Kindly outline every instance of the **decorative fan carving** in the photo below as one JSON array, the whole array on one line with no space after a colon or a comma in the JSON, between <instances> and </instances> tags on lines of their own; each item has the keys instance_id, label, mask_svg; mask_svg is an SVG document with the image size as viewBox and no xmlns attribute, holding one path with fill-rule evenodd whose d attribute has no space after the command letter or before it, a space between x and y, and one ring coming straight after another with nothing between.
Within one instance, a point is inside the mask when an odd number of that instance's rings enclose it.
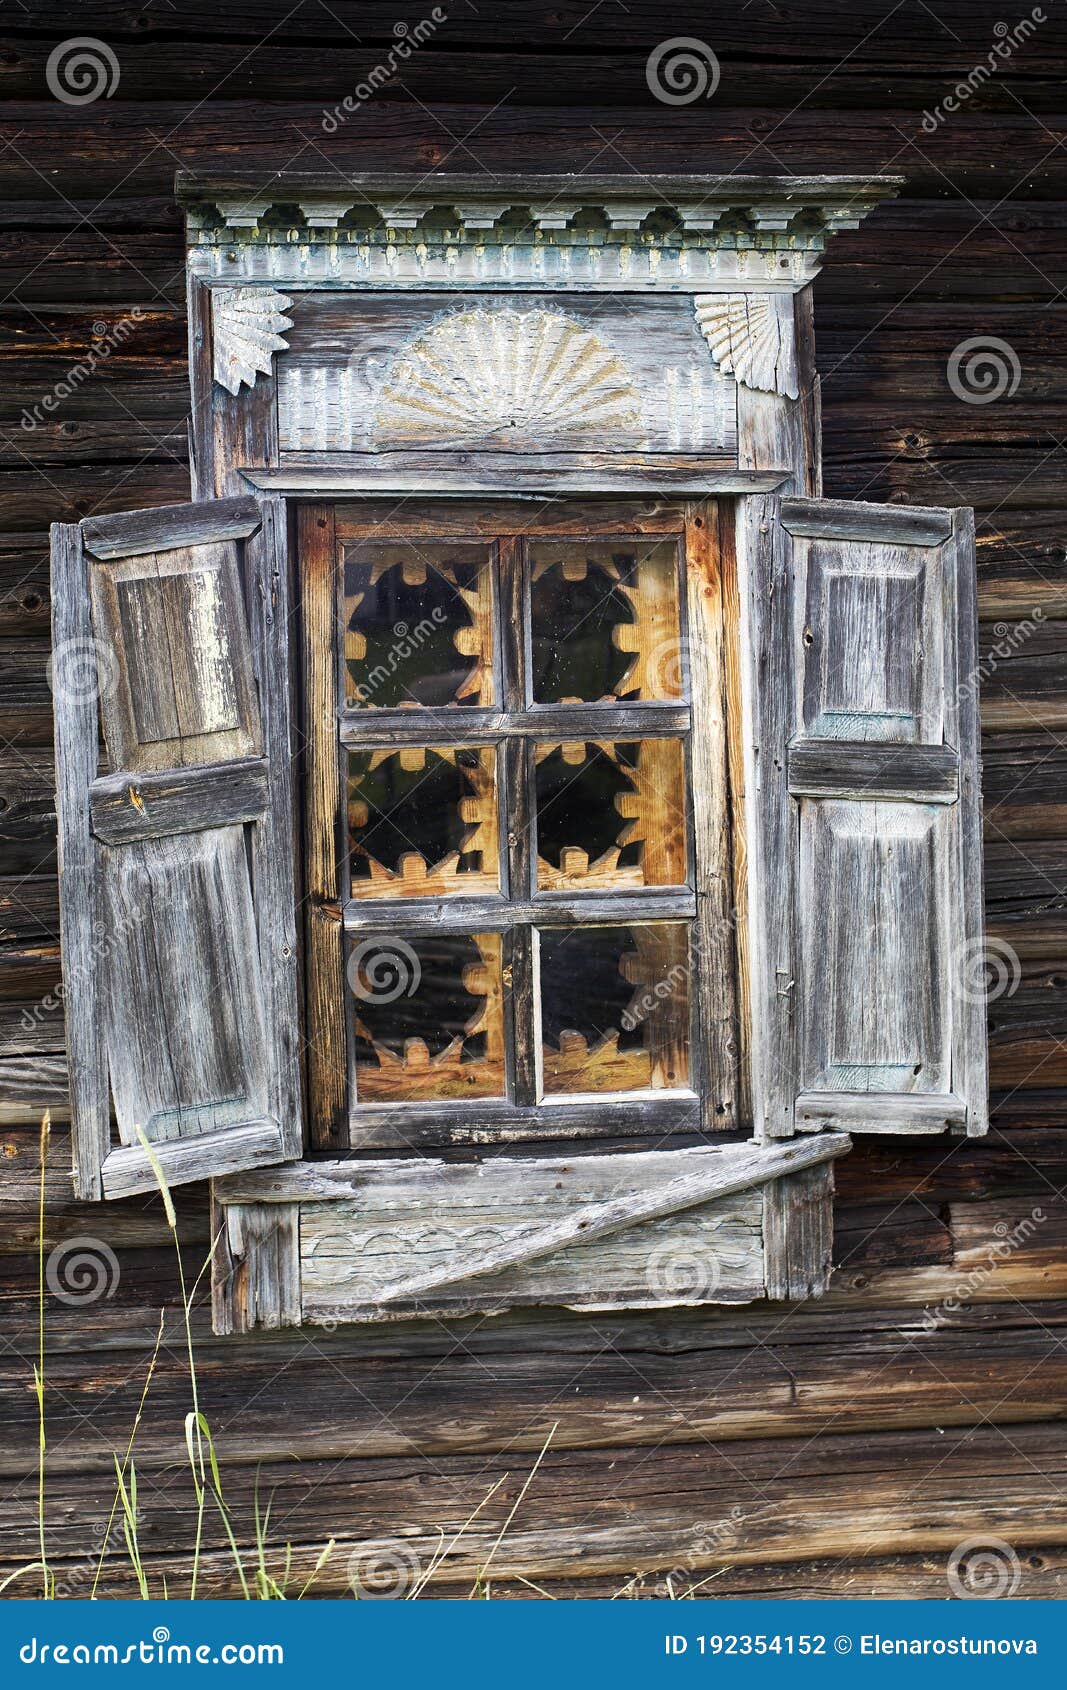
<instances>
[{"instance_id":1,"label":"decorative fan carving","mask_svg":"<svg viewBox=\"0 0 1067 1690\"><path fill-rule=\"evenodd\" d=\"M377 443L492 442L524 447L565 438L600 439L606 431L639 444L645 432L635 378L621 357L590 330L562 312L552 310L474 309L447 316L420 332L399 355L381 386L375 421Z\"/></svg>"},{"instance_id":2,"label":"decorative fan carving","mask_svg":"<svg viewBox=\"0 0 1067 1690\"><path fill-rule=\"evenodd\" d=\"M733 373L737 381L750 388L796 399L800 391L790 342L783 338L777 312L777 296L741 293L694 296L694 305L697 321L715 361L724 372ZM791 296L785 296L791 309Z\"/></svg>"},{"instance_id":3,"label":"decorative fan carving","mask_svg":"<svg viewBox=\"0 0 1067 1690\"><path fill-rule=\"evenodd\" d=\"M281 331L292 328L292 320L283 314L292 304L291 299L274 289L253 287L215 288L212 294L212 314L215 381L236 396L242 384L253 386L259 373L269 373L273 354L288 347Z\"/></svg>"}]
</instances>

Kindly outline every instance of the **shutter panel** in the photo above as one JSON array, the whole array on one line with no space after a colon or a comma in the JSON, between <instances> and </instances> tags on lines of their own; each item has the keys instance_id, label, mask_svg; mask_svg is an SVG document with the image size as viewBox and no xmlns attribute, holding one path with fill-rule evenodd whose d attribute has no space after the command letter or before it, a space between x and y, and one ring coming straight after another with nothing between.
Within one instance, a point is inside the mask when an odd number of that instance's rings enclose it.
<instances>
[{"instance_id":1,"label":"shutter panel","mask_svg":"<svg viewBox=\"0 0 1067 1690\"><path fill-rule=\"evenodd\" d=\"M746 767L754 1105L756 1133L774 1137L831 1127L861 1132L986 1132L987 1120L984 1005L967 984L982 945L982 882L973 516L971 512L771 498L745 502L739 537L745 648Z\"/></svg>"},{"instance_id":2,"label":"shutter panel","mask_svg":"<svg viewBox=\"0 0 1067 1690\"><path fill-rule=\"evenodd\" d=\"M171 1184L278 1162L301 1153L287 643L288 622L284 503L240 498L135 513L53 529L53 663L60 846L60 892L76 1187L81 1198L113 1197L155 1187L156 1177L137 1133L143 1131ZM109 772L99 772L98 706Z\"/></svg>"}]
</instances>

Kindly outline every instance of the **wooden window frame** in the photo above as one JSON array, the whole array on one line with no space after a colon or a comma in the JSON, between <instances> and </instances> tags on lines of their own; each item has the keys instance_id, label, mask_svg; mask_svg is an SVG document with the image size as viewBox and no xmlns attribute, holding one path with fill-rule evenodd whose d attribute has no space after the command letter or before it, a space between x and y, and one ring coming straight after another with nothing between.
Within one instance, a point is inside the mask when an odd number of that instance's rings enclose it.
<instances>
[{"instance_id":1,"label":"wooden window frame","mask_svg":"<svg viewBox=\"0 0 1067 1690\"><path fill-rule=\"evenodd\" d=\"M743 1120L739 1050L748 1043L737 1008L747 1000L744 972L743 800L739 719L738 599L732 540L733 508L715 501L561 500L531 515L526 504L473 494L467 499L400 507L375 501L299 504L296 519L302 667L298 713L303 713L306 931L306 1015L309 1138L312 1150L370 1150L608 1138L654 1141L666 1136L734 1133ZM533 1017L532 923L556 917L594 925L610 916L613 921L684 920L688 928L694 990L690 997L690 1080L687 1088L650 1099L616 1093L540 1102L516 1026ZM508 1096L498 1099L357 1104L348 1052L342 932L387 933L398 931L503 931L515 985L505 996ZM502 593L494 608L501 681L496 708L344 710L341 701L340 599L343 542L386 538L494 539L504 546L496 578ZM528 539L594 536L680 540L678 584L689 673L689 702L528 706L524 649L514 630L524 627L529 586L522 560ZM457 899L454 910L435 900L342 901L342 749L457 742L460 728L465 743L502 745L512 829L502 848L502 871L528 895L483 897ZM598 737L678 737L686 747L688 887L553 895L533 891L528 857L532 798L528 748L541 735L576 737L595 729Z\"/></svg>"}]
</instances>

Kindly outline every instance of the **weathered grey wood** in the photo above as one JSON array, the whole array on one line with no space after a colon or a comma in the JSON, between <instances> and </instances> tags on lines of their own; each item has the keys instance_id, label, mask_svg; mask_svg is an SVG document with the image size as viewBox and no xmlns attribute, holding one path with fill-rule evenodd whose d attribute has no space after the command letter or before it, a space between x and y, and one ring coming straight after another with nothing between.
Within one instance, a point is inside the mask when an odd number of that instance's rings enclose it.
<instances>
[{"instance_id":1,"label":"weathered grey wood","mask_svg":"<svg viewBox=\"0 0 1067 1690\"><path fill-rule=\"evenodd\" d=\"M52 619L60 905L66 993L74 992L77 1008L67 1026L76 1193L85 1200L102 1195L102 1168L110 1146L109 1101L96 925L102 914L97 863L90 830L89 793L99 762L96 689L87 683L87 666L93 649L86 561L78 527L63 525L52 530Z\"/></svg>"},{"instance_id":2,"label":"weathered grey wood","mask_svg":"<svg viewBox=\"0 0 1067 1690\"><path fill-rule=\"evenodd\" d=\"M809 1158L797 1154L800 1147L796 1142L781 1148L760 1147L748 1152L681 1151L672 1153L673 1165L667 1166L667 1157L649 1166L648 1173L667 1176L665 1184L579 1207L557 1222L549 1222L515 1239L451 1262L423 1275L414 1275L383 1291L383 1301L417 1298L446 1285L523 1265L576 1242L587 1243L641 1222L680 1212L717 1197L729 1196L770 1180L788 1170L809 1167L848 1150L850 1144L824 1135L808 1144L816 1154Z\"/></svg>"},{"instance_id":3,"label":"weathered grey wood","mask_svg":"<svg viewBox=\"0 0 1067 1690\"><path fill-rule=\"evenodd\" d=\"M512 736L550 740L559 738L666 737L681 735L690 730L692 713L689 706L655 702L619 706L604 704L533 707L509 717L500 712L460 707L344 710L338 717L341 742L354 748L409 744L430 745L444 738L451 744L495 743Z\"/></svg>"},{"instance_id":4,"label":"weathered grey wood","mask_svg":"<svg viewBox=\"0 0 1067 1690\"><path fill-rule=\"evenodd\" d=\"M573 1175L590 1202L611 1192L611 1177L623 1175L655 1184L703 1167L713 1171L711 1177L740 1181L736 1189L846 1154L851 1146L847 1136L826 1134L813 1146L811 1140L770 1146L751 1140L726 1139L715 1146L674 1150L662 1156L658 1151L548 1158L490 1157L476 1163L446 1162L436 1158L305 1160L234 1175L216 1185L216 1196L221 1203L300 1202L372 1199L405 1202L424 1191L467 1190L488 1202L505 1195L520 1169L531 1201L553 1204L561 1173Z\"/></svg>"},{"instance_id":5,"label":"weathered grey wood","mask_svg":"<svg viewBox=\"0 0 1067 1690\"><path fill-rule=\"evenodd\" d=\"M104 979L108 1059L119 1132L124 1144L135 1144L138 1127L151 1139L189 1138L264 1117L266 1052L262 1012L263 989L254 912L242 828L232 827L100 848L101 873L106 889L111 946Z\"/></svg>"},{"instance_id":6,"label":"weathered grey wood","mask_svg":"<svg viewBox=\"0 0 1067 1690\"><path fill-rule=\"evenodd\" d=\"M800 1084L805 1090L949 1095L952 1089L950 986L954 966L950 871L955 822L954 807L899 801L830 799L800 804L800 860L791 870L797 875L800 912L801 1021Z\"/></svg>"},{"instance_id":7,"label":"weathered grey wood","mask_svg":"<svg viewBox=\"0 0 1067 1690\"><path fill-rule=\"evenodd\" d=\"M680 1215L653 1220L590 1244L573 1244L527 1266L501 1270L497 1278L446 1286L406 1302L382 1300L387 1274L407 1271L412 1247L411 1226L389 1229L390 1216L368 1214L360 1207L305 1205L301 1217L302 1303L305 1323L402 1320L418 1315L450 1318L531 1306L559 1306L590 1311L674 1307L697 1304L749 1302L763 1295L762 1193L754 1190L711 1202ZM511 1207L480 1215L439 1213L427 1218L431 1238L443 1249L455 1238L458 1247L472 1237L488 1241L512 1229L518 1204L513 1196Z\"/></svg>"},{"instance_id":8,"label":"weathered grey wood","mask_svg":"<svg viewBox=\"0 0 1067 1690\"><path fill-rule=\"evenodd\" d=\"M251 204L284 198L284 204L350 199L352 203L436 203L499 204L501 200L567 205L630 204L642 196L666 204L695 202L706 207L772 202L781 197L788 205L809 200L838 205L858 216L860 204L893 198L907 178L893 174L728 173L717 178L709 174L657 173L642 177L638 187L631 173L585 173L503 172L492 176L450 171L437 176L402 171L346 172L340 181L335 170L190 170L183 167L175 173L175 197L184 205L215 201L219 194L237 201L243 193Z\"/></svg>"},{"instance_id":9,"label":"weathered grey wood","mask_svg":"<svg viewBox=\"0 0 1067 1690\"><path fill-rule=\"evenodd\" d=\"M445 452L421 455L421 463L392 464L384 454L362 462L357 454L346 454L331 464L288 464L277 469L243 470L240 478L251 490L322 500L370 494L469 498L479 493L518 501L580 495L614 494L637 498L653 494L698 497L772 491L791 481L788 471L708 466L704 457L673 460L671 454L652 454L623 468L610 455L582 454L576 465L575 454L541 454L525 456L521 464L489 462L485 453L450 455Z\"/></svg>"},{"instance_id":10,"label":"weathered grey wood","mask_svg":"<svg viewBox=\"0 0 1067 1690\"><path fill-rule=\"evenodd\" d=\"M823 1295L830 1277L833 1234L833 1164L823 1163L791 1174L766 1185L763 1214L766 1294L770 1300L800 1300Z\"/></svg>"},{"instance_id":11,"label":"weathered grey wood","mask_svg":"<svg viewBox=\"0 0 1067 1690\"><path fill-rule=\"evenodd\" d=\"M261 819L252 831L252 867L258 931L260 988L266 1052L267 1110L280 1126L284 1155L298 1156L303 1146L303 1076L299 1018L298 957L295 888L295 863L297 816L292 767L289 566L285 501L271 498L260 503L261 527L247 545L250 584L252 646L267 767L266 805Z\"/></svg>"},{"instance_id":12,"label":"weathered grey wood","mask_svg":"<svg viewBox=\"0 0 1067 1690\"><path fill-rule=\"evenodd\" d=\"M798 1070L797 970L799 966L797 880L793 867L799 850L796 807L782 790L783 758L795 730L795 657L790 563L785 532L778 521L775 500L748 500L739 513L737 547L741 608L741 628L748 911L751 1078L754 1132L769 1138L789 1137L793 1130L793 1098Z\"/></svg>"},{"instance_id":13,"label":"weathered grey wood","mask_svg":"<svg viewBox=\"0 0 1067 1690\"><path fill-rule=\"evenodd\" d=\"M257 819L267 806L269 793L268 764L264 759L248 759L237 762L137 775L108 776L94 781L90 790L91 829L97 838L112 844L189 832Z\"/></svg>"},{"instance_id":14,"label":"weathered grey wood","mask_svg":"<svg viewBox=\"0 0 1067 1690\"><path fill-rule=\"evenodd\" d=\"M888 1095L872 1092L836 1092L802 1092L797 1097L795 1118L798 1131L815 1132L831 1131L864 1134L903 1133L937 1134L964 1127L969 1116L966 1100L949 1095L925 1096L918 1092L907 1095Z\"/></svg>"},{"instance_id":15,"label":"weathered grey wood","mask_svg":"<svg viewBox=\"0 0 1067 1690\"><path fill-rule=\"evenodd\" d=\"M848 797L913 799L930 803L955 803L960 793L959 755L954 745L921 746L817 741L810 740L794 743L789 749L788 773L789 789L794 796L823 798Z\"/></svg>"},{"instance_id":16,"label":"weathered grey wood","mask_svg":"<svg viewBox=\"0 0 1067 1690\"><path fill-rule=\"evenodd\" d=\"M253 496L239 496L233 498L130 512L108 517L86 519L83 525L85 549L96 559L111 560L244 538L254 533L260 524L259 505Z\"/></svg>"},{"instance_id":17,"label":"weathered grey wood","mask_svg":"<svg viewBox=\"0 0 1067 1690\"><path fill-rule=\"evenodd\" d=\"M735 464L735 381L708 353L688 295L651 293L638 315L624 297L610 293L467 291L303 292L277 362L279 463L313 465L317 454L466 449L508 455L517 466L528 452L592 450L604 455L687 451L731 468ZM374 362L367 373L366 347L374 347Z\"/></svg>"},{"instance_id":18,"label":"weathered grey wood","mask_svg":"<svg viewBox=\"0 0 1067 1690\"><path fill-rule=\"evenodd\" d=\"M794 540L793 552L804 588L797 601L803 605L803 732L817 738L940 745L943 737L945 656L940 597L943 563L939 548L861 543L822 537L815 543L805 536Z\"/></svg>"},{"instance_id":19,"label":"weathered grey wood","mask_svg":"<svg viewBox=\"0 0 1067 1690\"><path fill-rule=\"evenodd\" d=\"M108 682L102 689L101 712L112 769L139 772L241 759L261 753L261 730L251 666L247 623L235 547L233 542L206 542L162 552L140 552L91 567L90 580L94 630L108 657Z\"/></svg>"},{"instance_id":20,"label":"weathered grey wood","mask_svg":"<svg viewBox=\"0 0 1067 1690\"><path fill-rule=\"evenodd\" d=\"M968 1131L985 1130L985 1067L977 977L981 968L980 870L974 797L979 781L974 670L961 668L956 638L958 583L968 596L969 650L974 651L973 554L969 544L943 544L953 513L924 511L913 524L897 522L897 508L843 506L825 514L819 501L783 501L793 533L777 517L773 500L743 525L742 544L747 591L752 839L750 916L756 933L753 1010L760 1130L773 1135L793 1131L794 1099L800 1091L885 1093L886 1105L925 1092L934 1115L954 1119L955 1099L966 1097Z\"/></svg>"},{"instance_id":21,"label":"weathered grey wood","mask_svg":"<svg viewBox=\"0 0 1067 1690\"><path fill-rule=\"evenodd\" d=\"M304 1319L374 1319L398 1317L415 1305L448 1313L528 1302L576 1302L584 1306L636 1306L730 1300L758 1295L763 1280L759 1189L783 1175L821 1164L849 1149L847 1137L827 1135L779 1147L743 1146L543 1161L495 1158L472 1166L423 1161L300 1164L216 1182L215 1199L222 1209L282 1211L285 1227L294 1206L299 1206ZM439 1256L433 1267L418 1276L411 1274L411 1254L422 1249ZM676 1218L684 1211L700 1211L689 1220ZM494 1275L495 1285L470 1283Z\"/></svg>"},{"instance_id":22,"label":"weathered grey wood","mask_svg":"<svg viewBox=\"0 0 1067 1690\"><path fill-rule=\"evenodd\" d=\"M737 388L737 418L738 468L753 473L784 467L789 475L782 491L798 493L808 491L808 443L805 432L805 413L801 399L788 397L788 391L796 392L800 388L793 297L789 295L764 296L772 322L767 327L777 336L776 370L779 376L776 390L766 390L740 381Z\"/></svg>"},{"instance_id":23,"label":"weathered grey wood","mask_svg":"<svg viewBox=\"0 0 1067 1690\"><path fill-rule=\"evenodd\" d=\"M299 1245L300 1205L286 1205L221 1205L212 1198L212 1231L215 1247L213 1259L212 1298L214 1330L221 1334L274 1329L300 1325L301 1299Z\"/></svg>"},{"instance_id":24,"label":"weathered grey wood","mask_svg":"<svg viewBox=\"0 0 1067 1690\"><path fill-rule=\"evenodd\" d=\"M0 1057L0 1122L7 1124L37 1123L47 1108L53 1120L70 1119L72 1105L67 1056L58 1054L31 1054ZM72 1134L78 1196L89 1199L101 1195L100 1168L108 1147L101 1134L97 1157L93 1160ZM106 1072L103 1077L104 1091L103 1123L107 1125Z\"/></svg>"},{"instance_id":25,"label":"weathered grey wood","mask_svg":"<svg viewBox=\"0 0 1067 1690\"><path fill-rule=\"evenodd\" d=\"M687 890L634 889L618 893L541 894L532 899L495 897L442 899L349 900L342 909L346 931L434 931L450 929L460 931L500 931L519 923L609 925L630 919L689 919L697 912L696 894Z\"/></svg>"},{"instance_id":26,"label":"weathered grey wood","mask_svg":"<svg viewBox=\"0 0 1067 1690\"><path fill-rule=\"evenodd\" d=\"M952 1060L954 1087L967 1102L966 1135L979 1137L988 1130L988 1051L985 993L974 989L984 943L981 727L978 709L980 679L974 513L968 509L953 512L953 537L945 549L944 609L947 672L950 679L946 699L946 736L960 748L960 796L954 858L950 872L959 897L959 924L952 982L953 1000Z\"/></svg>"},{"instance_id":27,"label":"weathered grey wood","mask_svg":"<svg viewBox=\"0 0 1067 1690\"><path fill-rule=\"evenodd\" d=\"M264 1120L249 1120L240 1125L205 1134L194 1140L175 1140L155 1142L153 1153L169 1185L179 1185L250 1167L278 1162L285 1153L280 1131L276 1123ZM146 1153L138 1144L112 1149L103 1168L103 1196L111 1200L160 1189L158 1178Z\"/></svg>"},{"instance_id":28,"label":"weathered grey wood","mask_svg":"<svg viewBox=\"0 0 1067 1690\"><path fill-rule=\"evenodd\" d=\"M952 530L952 512L944 509L844 501L793 499L785 498L781 507L781 520L787 531L797 537L866 541L887 545L934 546L949 538Z\"/></svg>"},{"instance_id":29,"label":"weathered grey wood","mask_svg":"<svg viewBox=\"0 0 1067 1690\"><path fill-rule=\"evenodd\" d=\"M174 1184L205 1177L214 1167L299 1154L301 1139L290 763L287 562L283 507L243 500L138 513L94 530L99 560L68 594L87 624L92 600L95 638L110 660L102 706L113 773L96 782L96 707L91 708L92 770L77 770L73 798L98 830L88 841L101 902L79 902L75 923L92 936L93 977L78 1006L100 994L90 1022L102 1031L120 1139L132 1153L137 1130L169 1144L168 1176ZM146 1188L142 1151L113 1163L109 1137L100 1132L103 1193ZM75 1042L71 1050L72 1090L76 1096L82 1064Z\"/></svg>"}]
</instances>

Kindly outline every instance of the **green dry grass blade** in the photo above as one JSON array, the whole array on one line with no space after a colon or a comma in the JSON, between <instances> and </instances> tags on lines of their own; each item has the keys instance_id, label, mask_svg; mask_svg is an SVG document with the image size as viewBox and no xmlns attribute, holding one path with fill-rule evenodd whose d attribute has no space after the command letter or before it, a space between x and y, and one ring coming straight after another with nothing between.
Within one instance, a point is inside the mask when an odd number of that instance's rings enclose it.
<instances>
[{"instance_id":1,"label":"green dry grass blade","mask_svg":"<svg viewBox=\"0 0 1067 1690\"><path fill-rule=\"evenodd\" d=\"M132 1459L124 1472L116 1456L115 1461L117 1487L122 1511L124 1536L128 1553L135 1575L142 1600L150 1600L150 1592L140 1550L138 1531L137 1490L136 1469Z\"/></svg>"},{"instance_id":2,"label":"green dry grass blade","mask_svg":"<svg viewBox=\"0 0 1067 1690\"><path fill-rule=\"evenodd\" d=\"M38 1297L38 1359L34 1371L34 1383L38 1406L38 1495L37 1499L40 1566L43 1587L42 1594L45 1599L53 1599L55 1594L55 1580L49 1569L46 1545L45 1520L46 1453L47 1447L45 1405L45 1301L46 1269L44 1249L45 1233L46 1166L50 1137L50 1112L46 1110L41 1119L39 1149L39 1191L38 1264L39 1274Z\"/></svg>"}]
</instances>

